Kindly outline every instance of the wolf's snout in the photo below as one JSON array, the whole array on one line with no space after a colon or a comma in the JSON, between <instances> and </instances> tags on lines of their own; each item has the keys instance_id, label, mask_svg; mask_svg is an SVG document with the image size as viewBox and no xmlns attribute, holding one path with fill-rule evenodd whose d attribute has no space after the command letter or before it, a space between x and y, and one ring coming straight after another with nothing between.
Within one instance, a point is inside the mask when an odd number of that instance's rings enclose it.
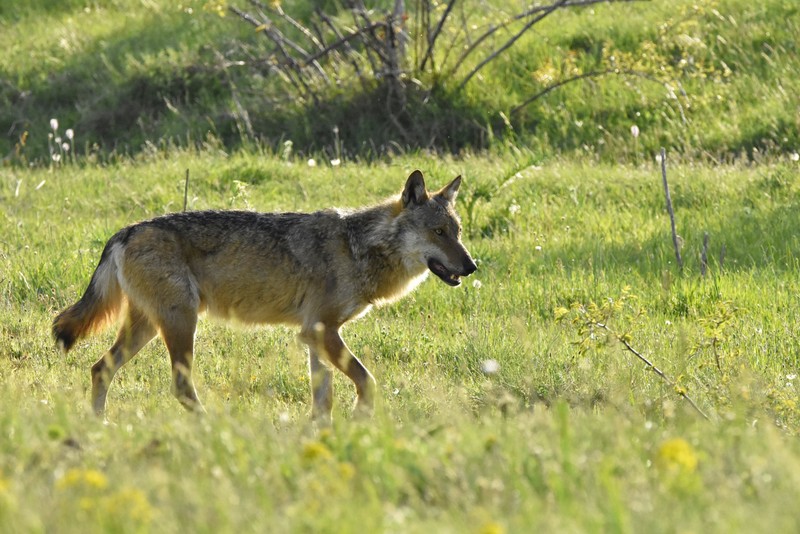
<instances>
[{"instance_id":1,"label":"wolf's snout","mask_svg":"<svg viewBox=\"0 0 800 534\"><path fill-rule=\"evenodd\" d=\"M463 266L464 276L469 276L477 270L477 266L473 260L473 259L468 257L465 262Z\"/></svg>"}]
</instances>

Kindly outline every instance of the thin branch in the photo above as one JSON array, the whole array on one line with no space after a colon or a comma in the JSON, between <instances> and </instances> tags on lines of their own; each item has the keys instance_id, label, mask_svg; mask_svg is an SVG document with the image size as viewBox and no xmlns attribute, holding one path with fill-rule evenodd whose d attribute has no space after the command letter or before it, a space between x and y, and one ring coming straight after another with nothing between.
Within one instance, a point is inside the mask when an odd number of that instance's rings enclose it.
<instances>
[{"instance_id":1,"label":"thin branch","mask_svg":"<svg viewBox=\"0 0 800 534\"><path fill-rule=\"evenodd\" d=\"M669 91L671 96L675 95L668 83L657 78L645 72L628 69L611 68L599 71L593 71L576 75L557 82L545 88L527 99L520 104L510 110L509 114L514 115L535 101L556 89L573 82L585 79L600 77L613 74L636 77L658 84L665 88ZM684 109L677 97L675 100L682 116L684 116Z\"/></svg>"},{"instance_id":2,"label":"thin branch","mask_svg":"<svg viewBox=\"0 0 800 534\"><path fill-rule=\"evenodd\" d=\"M317 9L316 14L320 18L339 39L345 48L346 54L354 68L362 84L362 87L367 88L367 83L361 71L358 61L361 58L354 48L349 44L349 38L344 38L342 34L337 27L321 10Z\"/></svg>"},{"instance_id":3,"label":"thin branch","mask_svg":"<svg viewBox=\"0 0 800 534\"><path fill-rule=\"evenodd\" d=\"M443 27L446 20L453 8L457 0L450 0L432 35L430 36L427 50L421 62L419 69L420 72L424 71L428 59L432 57L433 50L437 39Z\"/></svg>"},{"instance_id":4,"label":"thin branch","mask_svg":"<svg viewBox=\"0 0 800 534\"><path fill-rule=\"evenodd\" d=\"M369 62L372 69L373 75L376 75L379 71L378 67L373 56L374 47L364 36L362 32L356 31L355 33L359 36L365 48L365 54ZM359 23L359 19L357 10L357 6L351 7L351 14L354 24L357 29L361 29L363 26ZM368 18L366 14L362 12L361 17L367 21L367 27L372 26L372 21ZM374 30L372 33L374 39Z\"/></svg>"},{"instance_id":5,"label":"thin branch","mask_svg":"<svg viewBox=\"0 0 800 534\"><path fill-rule=\"evenodd\" d=\"M276 28L270 19L264 15L265 21L260 21L251 15L233 6L229 6L229 10L261 31L274 43L285 59L288 65L295 71L297 79L306 91L316 102L317 98L316 95L306 83L300 70L300 66L296 59L292 56L287 47L291 48L304 57L310 56L305 49L284 36L280 30ZM330 79L318 63L314 60L313 65L326 83L330 83Z\"/></svg>"},{"instance_id":6,"label":"thin branch","mask_svg":"<svg viewBox=\"0 0 800 534\"><path fill-rule=\"evenodd\" d=\"M555 83L538 92L510 110L510 115L514 115L533 102L553 91L561 87L570 83L584 79L600 77L618 72L616 69L609 69L602 71L593 71L573 76Z\"/></svg>"},{"instance_id":7,"label":"thin branch","mask_svg":"<svg viewBox=\"0 0 800 534\"><path fill-rule=\"evenodd\" d=\"M277 13L304 35L305 35L307 39L319 49L325 48L324 44L314 35L314 33L284 11L279 3L276 8Z\"/></svg>"},{"instance_id":8,"label":"thin branch","mask_svg":"<svg viewBox=\"0 0 800 534\"><path fill-rule=\"evenodd\" d=\"M539 22L553 12L566 4L567 0L559 0L547 7L543 13L535 17L523 26L524 27L498 49L478 64L464 79L458 86L458 90L462 90L471 79L486 65L497 57L503 52L509 48L526 32L535 24Z\"/></svg>"},{"instance_id":9,"label":"thin branch","mask_svg":"<svg viewBox=\"0 0 800 534\"><path fill-rule=\"evenodd\" d=\"M464 52L450 71L448 76L452 76L459 68L465 59L485 40L499 30L505 28L513 23L527 18L550 8L552 6L535 6L504 21L492 26L477 38ZM600 3L623 3L646 1L652 0L569 0L563 3L562 8L577 7L583 7Z\"/></svg>"},{"instance_id":10,"label":"thin branch","mask_svg":"<svg viewBox=\"0 0 800 534\"><path fill-rule=\"evenodd\" d=\"M385 22L377 22L366 27L362 27L346 36L342 36L339 32L338 34L339 39L306 59L306 64L307 64L324 56L355 38L360 37L367 32L373 32L375 29L388 26ZM327 16L324 20L328 22Z\"/></svg>"},{"instance_id":11,"label":"thin branch","mask_svg":"<svg viewBox=\"0 0 800 534\"><path fill-rule=\"evenodd\" d=\"M648 368L654 372L671 387L692 406L696 412L700 414L704 419L709 420L708 415L704 413L682 388L678 387L668 376L638 351L632 347L625 337L617 334L604 323L596 322L592 323L599 328L603 329L620 341L626 349L646 364Z\"/></svg>"}]
</instances>

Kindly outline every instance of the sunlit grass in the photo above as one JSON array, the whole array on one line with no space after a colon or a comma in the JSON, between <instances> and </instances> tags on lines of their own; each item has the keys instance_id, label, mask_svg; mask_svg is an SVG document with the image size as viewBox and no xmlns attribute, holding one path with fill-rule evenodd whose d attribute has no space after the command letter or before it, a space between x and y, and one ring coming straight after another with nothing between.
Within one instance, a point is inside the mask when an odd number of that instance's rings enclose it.
<instances>
[{"instance_id":1,"label":"sunlit grass","mask_svg":"<svg viewBox=\"0 0 800 534\"><path fill-rule=\"evenodd\" d=\"M284 159L261 153L220 154L184 151L106 166L67 166L43 170L10 169L0 186L3 214L0 220L0 359L0 525L4 530L115 531L391 531L514 532L531 530L715 531L751 529L796 530L800 459L797 443L800 346L796 340L798 279L797 163L774 162L754 167L670 166L669 172L686 266L682 275L675 266L658 166L622 167L553 161L541 163L523 152L455 160L399 159L391 165L308 166L306 159ZM112 330L81 342L65 357L55 351L48 332L52 316L82 292L107 238L119 227L142 218L182 209L185 169L190 169L189 208L316 209L332 205L359 206L397 193L411 168L422 167L432 187L463 173L459 210L474 206L464 237L480 269L457 290L429 279L410 297L344 328L344 337L379 380L377 415L370 421L350 420L354 391L345 377L337 376L333 429L316 430L309 422L309 388L303 351L288 328L241 329L202 319L197 336L196 381L209 414L201 419L185 413L171 395L168 357L161 341L152 342L115 378L108 400L110 426L95 419L88 406L89 367L113 340ZM674 391L615 342L598 335L586 342L573 322L557 319L560 309L617 299L625 292L633 296L608 321L688 393L712 419L704 422ZM698 258L704 230L710 232L710 273L701 279Z\"/></svg>"}]
</instances>

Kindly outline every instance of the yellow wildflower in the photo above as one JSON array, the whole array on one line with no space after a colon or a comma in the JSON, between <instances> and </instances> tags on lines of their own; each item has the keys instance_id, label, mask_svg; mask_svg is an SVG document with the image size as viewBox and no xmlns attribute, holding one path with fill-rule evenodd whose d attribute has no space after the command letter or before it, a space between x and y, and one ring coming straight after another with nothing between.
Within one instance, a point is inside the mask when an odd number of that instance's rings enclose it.
<instances>
[{"instance_id":1,"label":"yellow wildflower","mask_svg":"<svg viewBox=\"0 0 800 534\"><path fill-rule=\"evenodd\" d=\"M56 486L59 489L66 489L72 487L81 487L99 489L105 489L108 485L108 480L104 474L98 470L90 469L85 470L73 468L69 470L57 481Z\"/></svg>"},{"instance_id":2,"label":"yellow wildflower","mask_svg":"<svg viewBox=\"0 0 800 534\"><path fill-rule=\"evenodd\" d=\"M672 472L683 473L692 473L696 470L698 463L698 456L693 447L685 440L681 438L675 438L665 441L659 448L657 454L656 463L661 469Z\"/></svg>"}]
</instances>

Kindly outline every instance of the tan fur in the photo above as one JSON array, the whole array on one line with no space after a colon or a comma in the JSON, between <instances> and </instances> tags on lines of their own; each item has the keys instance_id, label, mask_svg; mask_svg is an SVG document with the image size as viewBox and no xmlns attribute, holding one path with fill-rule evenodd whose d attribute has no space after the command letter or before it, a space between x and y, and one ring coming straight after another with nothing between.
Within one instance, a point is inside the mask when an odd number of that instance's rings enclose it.
<instances>
[{"instance_id":1,"label":"tan fur","mask_svg":"<svg viewBox=\"0 0 800 534\"><path fill-rule=\"evenodd\" d=\"M124 228L110 239L84 296L54 319L53 336L65 350L125 308L125 316L115 344L92 368L93 406L98 415L103 413L109 384L117 370L159 332L164 340L172 361L174 393L187 409L202 410L191 379L195 327L200 312L245 323L284 323L300 326L300 338L308 345L315 417L329 418L332 404L332 381L327 363L341 370L354 382L358 396L357 408L371 411L375 386L374 379L338 334L343 323L365 314L372 306L399 299L424 279L429 269L450 285L459 285L458 277L471 274L477 267L460 241L460 222L453 208L460 176L440 191L430 195L418 170L409 177L400 199L355 211L329 210L312 213L189 212L169 215Z\"/></svg>"}]
</instances>

